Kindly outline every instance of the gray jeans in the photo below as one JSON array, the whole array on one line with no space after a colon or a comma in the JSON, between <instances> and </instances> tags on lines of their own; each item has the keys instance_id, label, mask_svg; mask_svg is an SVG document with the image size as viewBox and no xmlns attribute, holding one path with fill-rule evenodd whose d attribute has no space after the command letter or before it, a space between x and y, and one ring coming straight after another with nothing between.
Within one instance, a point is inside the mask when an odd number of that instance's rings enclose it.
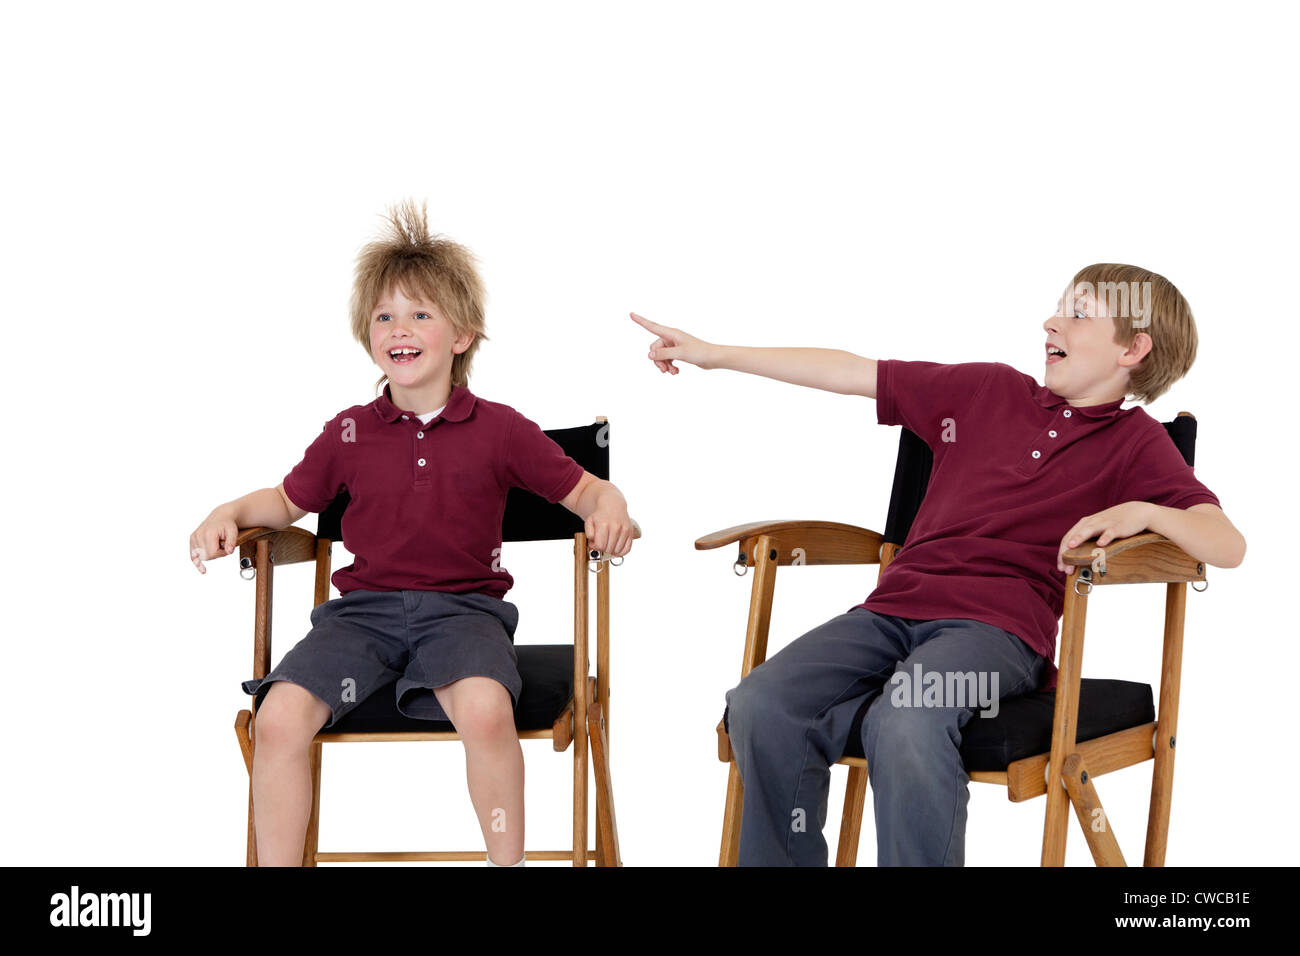
<instances>
[{"instance_id":1,"label":"gray jeans","mask_svg":"<svg viewBox=\"0 0 1300 956\"><path fill-rule=\"evenodd\" d=\"M831 764L843 757L854 717L865 699L874 697L861 728L873 796L880 865L963 865L969 778L959 754L962 727L985 702L1036 690L1046 661L1010 632L969 619L912 620L855 608L806 633L759 666L726 694L730 742L744 787L738 865L828 865L828 848L822 833L826 819Z\"/></svg>"}]
</instances>

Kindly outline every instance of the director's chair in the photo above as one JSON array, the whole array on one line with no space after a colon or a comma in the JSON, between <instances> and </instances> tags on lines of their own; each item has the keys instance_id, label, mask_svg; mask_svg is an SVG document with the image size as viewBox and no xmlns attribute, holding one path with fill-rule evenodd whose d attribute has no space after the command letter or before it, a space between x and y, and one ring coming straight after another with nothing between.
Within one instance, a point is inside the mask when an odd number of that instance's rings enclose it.
<instances>
[{"instance_id":1,"label":"director's chair","mask_svg":"<svg viewBox=\"0 0 1300 956\"><path fill-rule=\"evenodd\" d=\"M1066 580L1056 689L1002 699L997 717L969 721L963 729L960 752L971 781L1005 786L1012 802L1047 794L1041 865L1064 865L1069 809L1072 804L1097 865L1126 865L1092 782L1094 777L1149 760L1154 760L1144 865L1164 865L1173 774L1187 581L1205 581L1205 567L1163 536L1149 532L1112 541L1098 550L1095 538L1064 554L1064 563L1075 568ZM737 574L755 567L742 667L742 678L765 660L777 567L787 565L880 564L880 574L903 547L928 485L933 453L921 438L902 427L885 534L845 524L820 521L755 522L726 529L696 540L697 551L738 544ZM1150 685L1120 680L1080 679L1087 598L1093 587L1126 583L1166 583L1165 614L1158 721ZM867 698L855 716L845 754L837 763L849 766L836 866L855 866L869 774L861 739L861 724L874 697ZM736 866L744 788L729 744L727 710L717 728L719 760L730 763L719 865ZM1193 463L1197 420L1187 411L1163 425L1190 467Z\"/></svg>"},{"instance_id":2,"label":"director's chair","mask_svg":"<svg viewBox=\"0 0 1300 956\"><path fill-rule=\"evenodd\" d=\"M550 739L558 753L573 745L573 835L570 849L525 852L531 860L572 859L574 865L621 866L609 763L609 603L611 566L623 560L589 549L582 518L517 486L508 492L502 530L502 542L571 539L574 606L573 644L515 644L522 689L514 712L519 739ZM318 849L323 744L389 741L455 741L460 739L451 722L411 719L397 711L393 683L374 692L327 731L315 735L308 754L313 796L303 854L303 865L332 862L485 860L487 851L323 852ZM329 598L331 544L342 539L341 518L350 499L345 491L319 517L315 535L299 527L241 529L238 539L241 575L256 580L254 639L254 678L264 677L270 670L273 571L277 567L305 561L315 561L315 606ZM565 452L597 478L609 479L609 424L600 416L589 426L545 431ZM251 780L256 720L252 709L238 713L234 726L250 779L246 865L257 866ZM596 577L596 676L589 676L589 573ZM594 850L588 850L588 745L594 770L596 825ZM640 528L634 521L634 537L640 538Z\"/></svg>"}]
</instances>

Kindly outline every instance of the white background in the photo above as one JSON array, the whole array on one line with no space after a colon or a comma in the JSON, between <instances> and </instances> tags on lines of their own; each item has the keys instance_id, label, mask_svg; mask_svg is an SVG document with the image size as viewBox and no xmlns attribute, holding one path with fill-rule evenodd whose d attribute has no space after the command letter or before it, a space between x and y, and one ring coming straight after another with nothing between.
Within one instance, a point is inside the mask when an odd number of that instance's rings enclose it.
<instances>
[{"instance_id":1,"label":"white background","mask_svg":"<svg viewBox=\"0 0 1300 956\"><path fill-rule=\"evenodd\" d=\"M1209 572L1209 592L1189 595L1169 864L1260 864L1293 860L1291 732L1296 629L1289 615L1294 451L1295 85L1292 14L1279 5L1093 4L372 4L49 4L6 7L0 38L3 126L4 395L12 438L4 472L7 720L4 861L33 864L243 864L247 779L232 728L251 669L253 589L226 558L200 576L186 558L187 536L215 505L281 480L330 416L372 396L376 369L349 334L346 309L354 257L394 200L427 198L431 225L477 252L490 294L488 333L470 387L549 428L611 418L613 476L645 533L614 577L612 746L620 840L626 865L715 864L727 771L714 750L724 692L738 681L749 585L731 573L732 549L697 553L692 542L712 530L763 518L822 518L883 529L898 432L875 424L875 403L720 370L661 375L645 357L651 337L626 318L630 310L723 344L838 347L876 358L1006 362L1041 379L1045 320L1074 270L1093 261L1135 262L1170 277L1193 303L1201 341L1195 369L1147 411L1164 421L1187 409L1200 420L1197 471L1250 543L1243 566ZM321 849L479 849L458 743L326 747ZM1085 674L1158 681L1163 587L1102 589L1089 602ZM571 632L567 545L507 545L522 642L554 642ZM875 584L875 568L781 570L770 651L860 602ZM1044 802L1011 805L1000 788L972 784L967 864L1037 864ZM569 838L570 755L525 741L529 848L560 848ZM1102 778L1099 789L1128 860L1141 860L1150 764ZM298 565L277 575L275 657L307 632L312 572ZM835 769L826 837L834 850L845 773ZM1092 864L1073 820L1067 863ZM874 864L874 831L867 813L860 862Z\"/></svg>"}]
</instances>

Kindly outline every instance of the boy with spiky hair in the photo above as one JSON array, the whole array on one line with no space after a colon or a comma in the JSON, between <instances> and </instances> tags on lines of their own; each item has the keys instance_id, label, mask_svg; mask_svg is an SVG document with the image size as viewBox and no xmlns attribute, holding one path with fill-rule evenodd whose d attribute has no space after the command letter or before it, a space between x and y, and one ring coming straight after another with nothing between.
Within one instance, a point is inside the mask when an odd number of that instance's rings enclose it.
<instances>
[{"instance_id":1,"label":"boy with spiky hair","mask_svg":"<svg viewBox=\"0 0 1300 956\"><path fill-rule=\"evenodd\" d=\"M1099 545L1149 529L1165 536L1199 561L1234 568L1244 557L1245 540L1220 509L1216 495L1198 481L1161 424L1140 408L1119 408L1128 394L1150 403L1187 372L1196 356L1196 328L1186 300L1166 278L1131 265L1096 264L1078 272L1054 314L1045 321L1045 385L1003 363L948 364L868 359L841 350L718 346L634 315L632 319L657 336L648 355L662 373L677 374L676 359L707 369L727 368L877 401L878 423L905 426L928 444L934 459L929 485L906 541L867 600L797 639L754 669L727 696L727 727L744 791L738 860L741 865L824 865L829 766L844 754L855 715L866 699L873 698L860 729L874 796L879 865L962 865L969 779L960 756L961 729L975 712L961 701L908 702L906 695L881 692L895 673L942 677L934 686L954 687L953 675L978 674L997 699L1055 685L1055 637L1069 571L1061 555L1095 535Z\"/></svg>"},{"instance_id":2,"label":"boy with spiky hair","mask_svg":"<svg viewBox=\"0 0 1300 956\"><path fill-rule=\"evenodd\" d=\"M396 678L396 705L407 717L451 721L465 745L468 789L487 845L488 865L524 865L524 764L512 714L522 688L513 641L519 610L504 598L514 579L499 563L502 521L508 488L520 486L581 516L592 548L619 557L629 552L635 531L623 497L615 486L590 474L514 407L478 398L468 390L470 363L485 333L484 292L470 251L429 232L424 210L408 201L390 212L391 234L364 247L358 259L351 303L351 331L383 373L379 398L335 415L279 487L262 489L214 509L190 537L191 560L204 573L203 560L232 554L240 527L287 527L309 512L321 512L345 489L351 498L342 523L343 542L355 562L332 575L341 596L312 610L312 629L264 679L244 682L244 691L255 696L256 730L252 782L258 859L261 865L299 864L312 800L307 755L312 738Z\"/></svg>"}]
</instances>

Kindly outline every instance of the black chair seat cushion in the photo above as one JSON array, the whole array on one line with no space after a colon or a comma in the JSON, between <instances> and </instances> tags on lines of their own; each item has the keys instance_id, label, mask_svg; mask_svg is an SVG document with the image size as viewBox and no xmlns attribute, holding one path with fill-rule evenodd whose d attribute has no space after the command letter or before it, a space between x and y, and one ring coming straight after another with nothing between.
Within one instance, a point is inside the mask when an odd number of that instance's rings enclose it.
<instances>
[{"instance_id":1,"label":"black chair seat cushion","mask_svg":"<svg viewBox=\"0 0 1300 956\"><path fill-rule=\"evenodd\" d=\"M960 751L967 771L1005 771L1011 762L1050 751L1055 695L1054 690L1001 699L997 717L983 718L977 711L963 727ZM1109 679L1082 679L1076 740L1085 741L1155 721L1152 687L1148 684ZM863 702L854 719L844 757L863 757L861 725L874 696ZM728 714L724 709L724 725L729 733Z\"/></svg>"},{"instance_id":2,"label":"black chair seat cushion","mask_svg":"<svg viewBox=\"0 0 1300 956\"><path fill-rule=\"evenodd\" d=\"M515 711L516 729L521 730L548 730L573 696L573 644L551 645L517 644L515 648L522 687ZM352 733L433 732L454 731L454 727L449 721L430 721L406 717L396 709L395 680L369 696L324 733Z\"/></svg>"}]
</instances>

